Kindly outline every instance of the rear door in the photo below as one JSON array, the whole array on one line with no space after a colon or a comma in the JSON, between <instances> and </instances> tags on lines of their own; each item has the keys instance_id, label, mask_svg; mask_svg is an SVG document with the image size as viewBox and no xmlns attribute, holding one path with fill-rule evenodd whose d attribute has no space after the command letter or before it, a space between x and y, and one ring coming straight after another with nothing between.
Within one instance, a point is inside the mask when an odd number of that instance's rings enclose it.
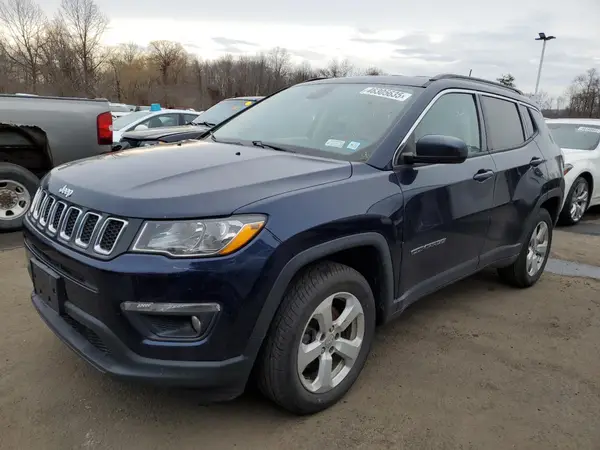
<instances>
[{"instance_id":1,"label":"rear door","mask_svg":"<svg viewBox=\"0 0 600 450\"><path fill-rule=\"evenodd\" d=\"M459 138L466 142L469 148L469 158L461 164L425 164L397 166L396 173L405 198L404 244L402 250L402 269L400 275L401 303L400 308L448 283L474 272L478 266L479 256L487 235L493 198L495 164L486 149L482 118L476 95L468 92L449 92L438 98L423 117L408 139L402 151L414 151L414 144L424 135L445 135Z\"/></svg>"},{"instance_id":2,"label":"rear door","mask_svg":"<svg viewBox=\"0 0 600 450\"><path fill-rule=\"evenodd\" d=\"M542 193L542 186L547 175L543 171L545 167L543 155L534 141L535 134L527 108L520 108L520 105L510 99L481 94L480 98L485 119L488 145L496 167L496 174L491 224L481 258L482 266L498 260L511 257L519 253L521 246L521 241L529 219Z\"/></svg>"}]
</instances>

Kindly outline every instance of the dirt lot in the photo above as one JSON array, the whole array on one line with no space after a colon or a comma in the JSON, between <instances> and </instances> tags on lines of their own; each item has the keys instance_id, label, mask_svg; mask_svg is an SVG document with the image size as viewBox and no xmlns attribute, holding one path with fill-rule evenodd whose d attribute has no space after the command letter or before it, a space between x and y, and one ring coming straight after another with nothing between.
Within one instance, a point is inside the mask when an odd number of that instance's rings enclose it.
<instances>
[{"instance_id":1,"label":"dirt lot","mask_svg":"<svg viewBox=\"0 0 600 450\"><path fill-rule=\"evenodd\" d=\"M493 274L482 274L447 289L420 302L397 321L379 330L374 350L362 376L343 403L319 415L306 418L289 417L252 392L231 403L200 407L191 391L166 391L120 383L96 373L61 344L39 319L28 301L30 286L21 249L0 252L0 282L4 314L0 315L0 449L200 449L367 449L378 448L401 449L600 449L600 380L600 281L544 275L539 284L528 290L515 290L499 284ZM556 233L554 246L557 257L599 264L600 238L564 232Z\"/></svg>"}]
</instances>

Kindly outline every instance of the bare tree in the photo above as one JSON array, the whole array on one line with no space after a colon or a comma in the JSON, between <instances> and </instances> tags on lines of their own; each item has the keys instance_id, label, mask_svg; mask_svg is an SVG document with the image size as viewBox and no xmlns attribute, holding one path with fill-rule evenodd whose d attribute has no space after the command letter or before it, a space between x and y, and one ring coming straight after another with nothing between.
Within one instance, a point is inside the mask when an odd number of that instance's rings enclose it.
<instances>
[{"instance_id":1,"label":"bare tree","mask_svg":"<svg viewBox=\"0 0 600 450\"><path fill-rule=\"evenodd\" d=\"M497 79L496 81L508 87L515 87L515 78L512 74L508 73L509 74L505 74L498 78Z\"/></svg>"},{"instance_id":2,"label":"bare tree","mask_svg":"<svg viewBox=\"0 0 600 450\"><path fill-rule=\"evenodd\" d=\"M385 73L381 69L377 67L371 66L364 71L364 74L370 76L377 76L382 75Z\"/></svg>"},{"instance_id":3,"label":"bare tree","mask_svg":"<svg viewBox=\"0 0 600 450\"><path fill-rule=\"evenodd\" d=\"M72 44L76 51L81 67L84 88L88 95L94 95L94 84L96 80L99 68L103 61L103 49L101 46L101 39L108 25L108 19L99 9L94 0L62 0L59 16L59 18L71 36Z\"/></svg>"},{"instance_id":4,"label":"bare tree","mask_svg":"<svg viewBox=\"0 0 600 450\"><path fill-rule=\"evenodd\" d=\"M337 77L345 77L350 75L354 70L353 66L348 59L340 60L333 58L326 67L320 70L320 74L323 76L332 78Z\"/></svg>"},{"instance_id":5,"label":"bare tree","mask_svg":"<svg viewBox=\"0 0 600 450\"><path fill-rule=\"evenodd\" d=\"M6 30L8 35L7 41L3 43L3 51L5 56L21 68L25 76L25 83L31 86L31 90L36 93L40 74L42 50L46 22L46 18L39 5L30 0L7 0L0 3L0 21Z\"/></svg>"},{"instance_id":6,"label":"bare tree","mask_svg":"<svg viewBox=\"0 0 600 450\"><path fill-rule=\"evenodd\" d=\"M151 59L156 65L160 71L162 83L168 85L170 72L185 56L185 51L180 43L164 40L150 42L150 55Z\"/></svg>"}]
</instances>

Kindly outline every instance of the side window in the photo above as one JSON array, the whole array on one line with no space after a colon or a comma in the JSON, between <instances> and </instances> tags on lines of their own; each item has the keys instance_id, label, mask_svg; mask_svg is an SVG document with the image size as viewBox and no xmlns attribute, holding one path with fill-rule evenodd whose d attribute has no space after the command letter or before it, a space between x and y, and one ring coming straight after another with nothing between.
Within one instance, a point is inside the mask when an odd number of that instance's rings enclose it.
<instances>
[{"instance_id":1,"label":"side window","mask_svg":"<svg viewBox=\"0 0 600 450\"><path fill-rule=\"evenodd\" d=\"M464 141L467 145L469 150L469 154L479 154L482 150L479 120L474 96L470 94L453 93L444 95L437 100L423 118L413 133L413 139L409 139L413 146L422 137L428 135L443 135L455 137Z\"/></svg>"},{"instance_id":2,"label":"side window","mask_svg":"<svg viewBox=\"0 0 600 450\"><path fill-rule=\"evenodd\" d=\"M144 125L148 128L157 128L171 126L179 126L178 119L178 114L163 114L165 115L155 116L140 123L140 125Z\"/></svg>"},{"instance_id":3,"label":"side window","mask_svg":"<svg viewBox=\"0 0 600 450\"><path fill-rule=\"evenodd\" d=\"M529 112L529 109L524 106L520 105L519 108L523 122L524 127L525 131L525 135L526 139L530 138L535 134L535 130L531 116Z\"/></svg>"},{"instance_id":4,"label":"side window","mask_svg":"<svg viewBox=\"0 0 600 450\"><path fill-rule=\"evenodd\" d=\"M483 95L482 100L487 127L488 135L488 144L491 151L498 151L516 148L520 147L525 141L525 136L520 116L517 108L517 104L513 102Z\"/></svg>"},{"instance_id":5,"label":"side window","mask_svg":"<svg viewBox=\"0 0 600 450\"><path fill-rule=\"evenodd\" d=\"M183 120L184 124L188 124L198 117L198 114L184 114L183 116Z\"/></svg>"}]
</instances>

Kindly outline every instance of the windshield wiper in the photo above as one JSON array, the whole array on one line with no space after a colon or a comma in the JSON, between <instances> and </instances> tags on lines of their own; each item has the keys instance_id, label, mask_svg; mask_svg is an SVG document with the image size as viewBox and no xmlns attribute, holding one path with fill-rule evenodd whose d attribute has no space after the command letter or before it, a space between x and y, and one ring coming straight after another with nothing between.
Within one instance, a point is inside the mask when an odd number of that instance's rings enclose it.
<instances>
[{"instance_id":1,"label":"windshield wiper","mask_svg":"<svg viewBox=\"0 0 600 450\"><path fill-rule=\"evenodd\" d=\"M216 126L216 124L209 122L203 121L205 122L191 122L191 125L198 125L203 126L212 127Z\"/></svg>"},{"instance_id":2,"label":"windshield wiper","mask_svg":"<svg viewBox=\"0 0 600 450\"><path fill-rule=\"evenodd\" d=\"M265 143L259 140L254 140L256 141L252 141L252 145L263 148L268 148L273 150L287 152L294 153L293 151L273 144Z\"/></svg>"}]
</instances>

